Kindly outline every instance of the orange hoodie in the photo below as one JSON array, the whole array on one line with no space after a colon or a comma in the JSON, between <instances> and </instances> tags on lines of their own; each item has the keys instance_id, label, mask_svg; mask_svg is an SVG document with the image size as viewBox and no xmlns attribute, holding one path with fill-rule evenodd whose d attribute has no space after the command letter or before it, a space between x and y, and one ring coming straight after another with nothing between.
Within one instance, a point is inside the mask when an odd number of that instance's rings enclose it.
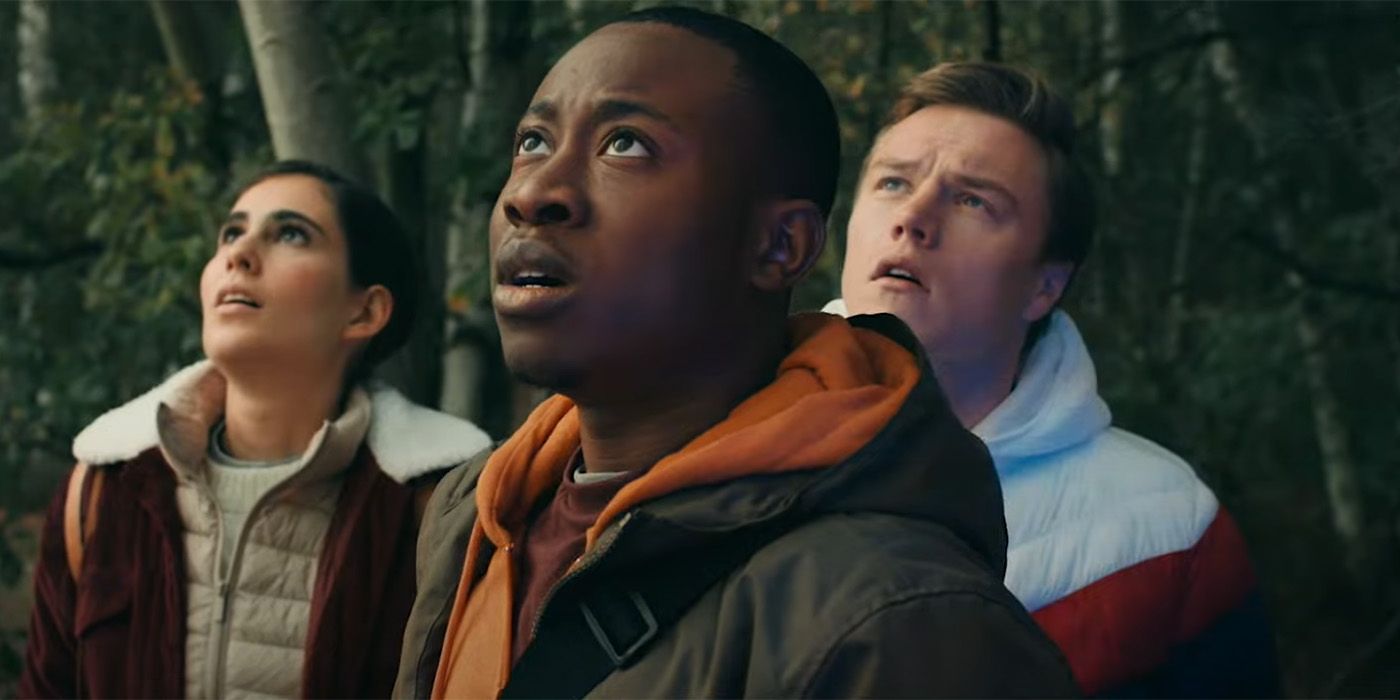
<instances>
[{"instance_id":1,"label":"orange hoodie","mask_svg":"<svg viewBox=\"0 0 1400 700\"><path fill-rule=\"evenodd\" d=\"M586 535L590 550L606 527L624 513L645 502L685 488L721 482L752 475L821 468L837 464L869 442L896 413L920 377L916 359L895 342L875 332L851 327L844 319L826 314L803 314L788 321L793 349L780 365L774 382L745 400L722 421L652 467L648 473L617 492ZM515 544L534 505L550 494L579 444L579 414L570 400L557 395L539 405L523 426L491 456L475 489L479 515L470 539L466 559L446 633L433 690L433 698L496 698L509 680L516 582ZM489 542L494 551L484 562Z\"/></svg>"}]
</instances>

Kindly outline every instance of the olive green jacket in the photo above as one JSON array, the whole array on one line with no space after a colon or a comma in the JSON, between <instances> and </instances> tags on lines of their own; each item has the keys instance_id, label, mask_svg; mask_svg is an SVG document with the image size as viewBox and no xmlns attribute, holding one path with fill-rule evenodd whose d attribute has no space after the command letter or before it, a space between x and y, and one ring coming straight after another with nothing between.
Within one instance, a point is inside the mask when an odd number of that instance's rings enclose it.
<instances>
[{"instance_id":1,"label":"olive green jacket","mask_svg":"<svg viewBox=\"0 0 1400 700\"><path fill-rule=\"evenodd\" d=\"M606 529L594 548L543 604L532 645L554 629L550 617L580 614L578 606L552 604L587 586L607 586L609 573L735 537L782 517L799 523L766 544L714 586L625 665L587 692L588 697L956 697L1069 696L1077 692L1063 657L1003 585L1007 538L999 484L986 450L952 415L912 333L890 315L851 318L853 324L880 331L918 355L926 371L886 429L847 460L824 469L748 478L677 492L640 505ZM481 458L446 475L429 503L420 532L417 599L407 626L395 698L429 697L476 512L474 486L486 459ZM569 644L598 644L593 638L581 638Z\"/></svg>"}]
</instances>

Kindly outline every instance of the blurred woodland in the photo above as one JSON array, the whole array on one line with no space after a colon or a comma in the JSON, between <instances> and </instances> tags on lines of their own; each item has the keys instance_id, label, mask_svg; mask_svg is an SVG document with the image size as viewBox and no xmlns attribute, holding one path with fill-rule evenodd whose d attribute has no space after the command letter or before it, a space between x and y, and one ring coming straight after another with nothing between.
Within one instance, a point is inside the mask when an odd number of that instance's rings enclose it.
<instances>
[{"instance_id":1,"label":"blurred woodland","mask_svg":"<svg viewBox=\"0 0 1400 700\"><path fill-rule=\"evenodd\" d=\"M1400 3L922 1L692 2L740 18L780 38L813 66L832 92L842 118L845 169L827 256L796 296L797 309L815 309L838 292L843 233L855 172L899 84L938 61L983 58L1032 67L1073 98L1100 200L1099 240L1069 302L1098 364L1100 385L1120 424L1183 454L1233 511L1249 540L1272 614L1287 693L1296 696L1400 696L1400 233ZM511 132L540 77L564 50L598 24L639 4L602 2L136 2L20 0L0 3L0 485L0 697L12 693L24 642L29 581L42 508L71 465L68 442L84 424L200 355L197 276L240 181L278 156L320 159L375 185L405 219L427 266L431 304L409 348L386 370L418 400L472 418L500 439L538 397L501 371L486 277L485 221L509 166Z\"/></svg>"}]
</instances>

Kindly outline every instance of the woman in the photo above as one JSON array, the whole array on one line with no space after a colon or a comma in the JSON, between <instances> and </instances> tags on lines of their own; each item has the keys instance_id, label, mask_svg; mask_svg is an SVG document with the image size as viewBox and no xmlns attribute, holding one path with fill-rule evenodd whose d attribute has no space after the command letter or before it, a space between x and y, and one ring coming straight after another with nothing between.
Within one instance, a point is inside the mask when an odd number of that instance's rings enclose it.
<instances>
[{"instance_id":1,"label":"woman","mask_svg":"<svg viewBox=\"0 0 1400 700\"><path fill-rule=\"evenodd\" d=\"M413 320L416 272L406 234L393 214L373 193L316 164L290 161L277 164L245 187L217 235L217 247L200 280L205 361L188 367L145 395L98 418L73 443L80 467L53 500L44 530L21 696L51 697L387 696L392 688L403 628L414 594L415 541L421 504L440 473L490 447L488 436L471 424L412 404L392 390L365 384L369 370L406 341Z\"/></svg>"}]
</instances>

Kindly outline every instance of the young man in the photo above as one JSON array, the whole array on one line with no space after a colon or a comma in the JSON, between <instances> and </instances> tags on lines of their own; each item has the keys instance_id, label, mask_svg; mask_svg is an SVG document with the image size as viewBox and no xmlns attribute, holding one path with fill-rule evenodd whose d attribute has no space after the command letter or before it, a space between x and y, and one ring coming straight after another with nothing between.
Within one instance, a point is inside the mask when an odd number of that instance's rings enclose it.
<instances>
[{"instance_id":1,"label":"young man","mask_svg":"<svg viewBox=\"0 0 1400 700\"><path fill-rule=\"evenodd\" d=\"M905 87L865 163L849 225L841 299L826 307L837 314L894 313L908 323L928 353L954 414L987 444L1002 482L1010 541L1006 584L1064 651L1084 694L1226 697L1277 693L1272 645L1241 534L1214 496L1181 459L1154 443L1110 425L1110 411L1097 393L1094 366L1071 319L1055 308L1087 253L1093 229L1093 202L1086 178L1073 156L1074 121L1068 105L1037 79L1002 65L948 63L919 75Z\"/></svg>"},{"instance_id":2,"label":"young man","mask_svg":"<svg viewBox=\"0 0 1400 700\"><path fill-rule=\"evenodd\" d=\"M816 76L788 50L743 23L694 10L670 8L637 12L584 38L552 68L519 125L512 172L493 213L491 237L495 305L506 362L521 377L556 391L483 466L452 472L428 506L420 546L419 596L408 626L397 697L1045 696L1075 692L1060 655L1001 584L1005 540L999 489L987 455L949 412L908 330L889 315L854 323L819 313L784 322L790 289L820 255L836 179L839 137L832 105Z\"/></svg>"}]
</instances>

